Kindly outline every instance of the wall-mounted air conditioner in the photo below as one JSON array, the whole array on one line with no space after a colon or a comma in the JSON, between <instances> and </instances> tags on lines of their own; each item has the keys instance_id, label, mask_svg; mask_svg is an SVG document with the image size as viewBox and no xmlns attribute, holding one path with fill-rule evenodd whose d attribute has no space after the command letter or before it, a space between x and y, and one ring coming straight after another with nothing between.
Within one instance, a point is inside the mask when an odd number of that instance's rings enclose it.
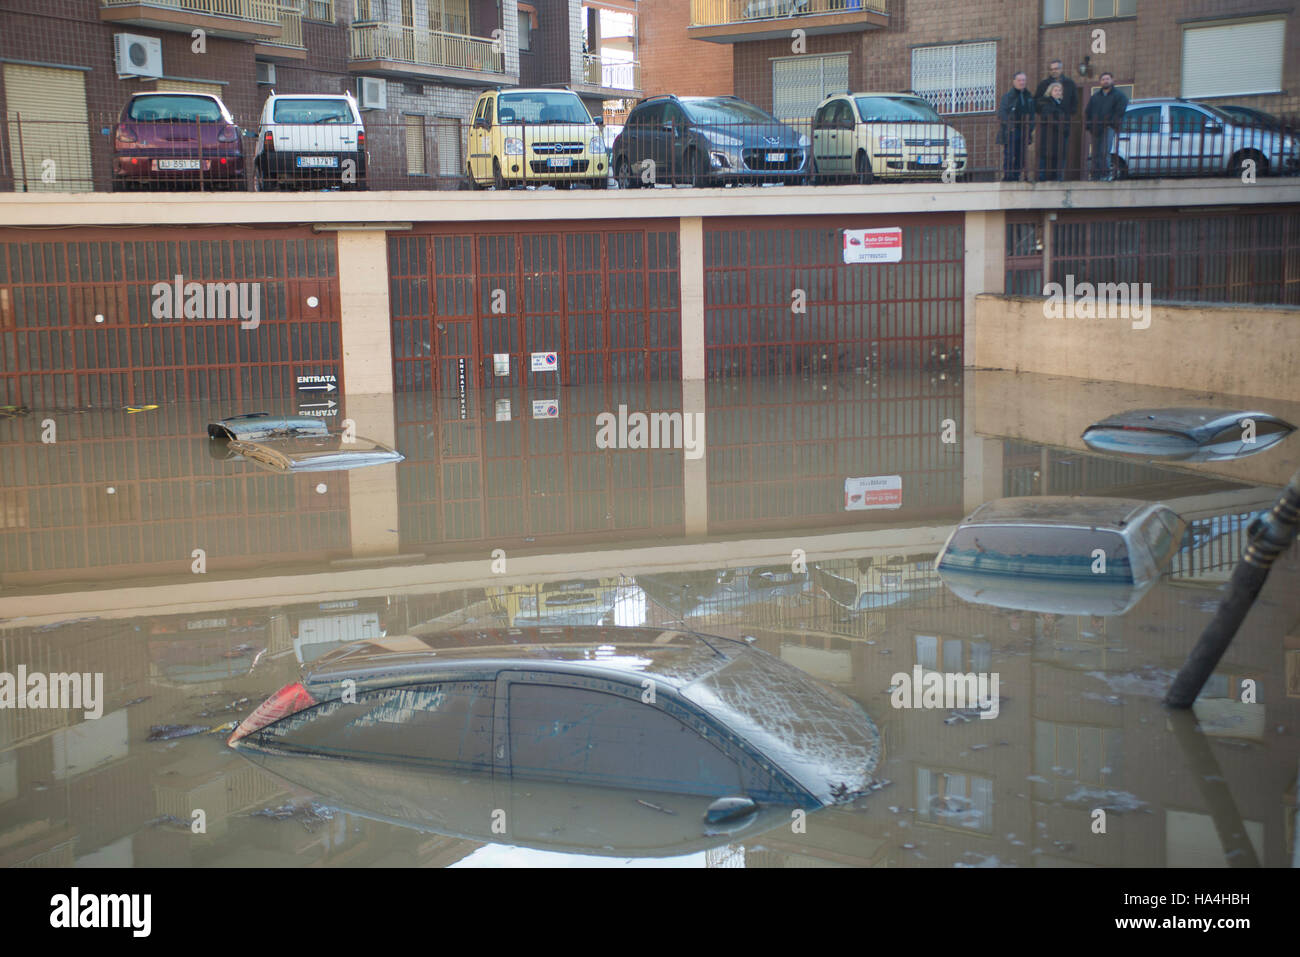
<instances>
[{"instance_id":1,"label":"wall-mounted air conditioner","mask_svg":"<svg viewBox=\"0 0 1300 957\"><path fill-rule=\"evenodd\" d=\"M274 63L263 61L256 61L256 82L260 85L274 85L276 82L276 68Z\"/></svg>"},{"instance_id":2,"label":"wall-mounted air conditioner","mask_svg":"<svg viewBox=\"0 0 1300 957\"><path fill-rule=\"evenodd\" d=\"M153 77L162 77L163 71L161 41L157 38L127 34L114 34L116 72L120 76Z\"/></svg>"},{"instance_id":3,"label":"wall-mounted air conditioner","mask_svg":"<svg viewBox=\"0 0 1300 957\"><path fill-rule=\"evenodd\" d=\"M383 78L359 77L357 83L357 97L359 105L362 110L386 110L386 82Z\"/></svg>"}]
</instances>

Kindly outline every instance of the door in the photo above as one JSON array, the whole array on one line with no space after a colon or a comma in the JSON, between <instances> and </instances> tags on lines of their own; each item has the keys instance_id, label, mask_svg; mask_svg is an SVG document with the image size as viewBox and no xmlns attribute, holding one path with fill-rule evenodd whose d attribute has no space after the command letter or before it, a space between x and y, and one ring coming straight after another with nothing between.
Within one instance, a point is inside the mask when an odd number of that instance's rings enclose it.
<instances>
[{"instance_id":1,"label":"door","mask_svg":"<svg viewBox=\"0 0 1300 957\"><path fill-rule=\"evenodd\" d=\"M7 64L3 72L10 158L16 190L60 192L93 190L93 183L84 75L83 71Z\"/></svg>"},{"instance_id":2,"label":"door","mask_svg":"<svg viewBox=\"0 0 1300 957\"><path fill-rule=\"evenodd\" d=\"M687 139L688 120L683 110L675 103L669 102L664 105L663 118L656 141L657 150L662 150L662 157L656 152L655 160L661 169L669 170L688 181L690 176L694 171L686 168L685 151Z\"/></svg>"},{"instance_id":3,"label":"door","mask_svg":"<svg viewBox=\"0 0 1300 957\"><path fill-rule=\"evenodd\" d=\"M832 118L834 111L834 100L822 105L816 112L813 119L812 142L813 155L817 170L821 173L829 173L833 170L832 161Z\"/></svg>"},{"instance_id":4,"label":"door","mask_svg":"<svg viewBox=\"0 0 1300 957\"><path fill-rule=\"evenodd\" d=\"M1170 138L1174 172L1186 175L1211 175L1222 171L1224 164L1222 159L1223 147L1223 127L1212 115L1190 106L1170 105Z\"/></svg>"},{"instance_id":5,"label":"door","mask_svg":"<svg viewBox=\"0 0 1300 957\"><path fill-rule=\"evenodd\" d=\"M830 147L835 169L845 174L854 172L854 166L858 142L858 123L855 109L849 100L841 98L834 101L834 111L832 115L832 127L830 139Z\"/></svg>"},{"instance_id":6,"label":"door","mask_svg":"<svg viewBox=\"0 0 1300 957\"><path fill-rule=\"evenodd\" d=\"M1162 106L1150 106L1129 110L1123 119L1117 145L1117 152L1124 159L1131 175L1150 175L1159 168L1157 164L1162 151L1168 145L1162 130Z\"/></svg>"},{"instance_id":7,"label":"door","mask_svg":"<svg viewBox=\"0 0 1300 957\"><path fill-rule=\"evenodd\" d=\"M494 120L494 108L495 102L492 97L483 97L479 102L469 133L469 146L471 175L478 180L487 180L492 174L491 154L492 127ZM486 121L487 129L475 124L481 120Z\"/></svg>"}]
</instances>

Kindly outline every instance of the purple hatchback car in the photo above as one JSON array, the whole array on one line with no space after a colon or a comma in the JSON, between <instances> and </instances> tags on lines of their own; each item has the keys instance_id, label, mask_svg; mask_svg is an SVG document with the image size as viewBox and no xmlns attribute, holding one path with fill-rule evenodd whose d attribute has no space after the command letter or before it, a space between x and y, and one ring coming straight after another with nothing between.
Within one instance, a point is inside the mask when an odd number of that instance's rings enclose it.
<instances>
[{"instance_id":1,"label":"purple hatchback car","mask_svg":"<svg viewBox=\"0 0 1300 957\"><path fill-rule=\"evenodd\" d=\"M145 92L134 94L123 108L114 138L113 157L113 186L114 190L195 188L210 189L244 189L244 163L240 131L227 108L218 97L201 93Z\"/></svg>"}]
</instances>

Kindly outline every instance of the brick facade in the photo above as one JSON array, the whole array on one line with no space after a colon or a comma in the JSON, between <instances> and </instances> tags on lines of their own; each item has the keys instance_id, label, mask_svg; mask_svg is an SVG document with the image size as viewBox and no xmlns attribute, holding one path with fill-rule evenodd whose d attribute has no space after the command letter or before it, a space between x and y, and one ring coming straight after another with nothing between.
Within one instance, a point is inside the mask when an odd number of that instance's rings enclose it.
<instances>
[{"instance_id":1,"label":"brick facade","mask_svg":"<svg viewBox=\"0 0 1300 957\"><path fill-rule=\"evenodd\" d=\"M720 95L733 93L733 54L731 46L689 39L686 34L690 19L690 0L652 0L641 5L640 20L640 44L642 68L642 87L646 96L668 93L683 95Z\"/></svg>"}]
</instances>

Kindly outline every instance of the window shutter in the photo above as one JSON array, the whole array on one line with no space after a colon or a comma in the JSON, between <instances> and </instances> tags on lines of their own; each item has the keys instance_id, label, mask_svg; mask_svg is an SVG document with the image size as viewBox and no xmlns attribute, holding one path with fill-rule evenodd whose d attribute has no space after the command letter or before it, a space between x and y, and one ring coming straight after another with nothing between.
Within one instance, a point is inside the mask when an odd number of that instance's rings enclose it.
<instances>
[{"instance_id":1,"label":"window shutter","mask_svg":"<svg viewBox=\"0 0 1300 957\"><path fill-rule=\"evenodd\" d=\"M10 162L14 174L16 190L58 192L91 190L93 185L84 73L74 70L6 64L3 73L8 115ZM52 184L43 181L45 159L54 160ZM21 138L17 114L22 114Z\"/></svg>"},{"instance_id":2,"label":"window shutter","mask_svg":"<svg viewBox=\"0 0 1300 957\"><path fill-rule=\"evenodd\" d=\"M1185 28L1183 35L1182 81L1181 96L1188 98L1279 92L1282 88L1285 18L1222 25Z\"/></svg>"},{"instance_id":3,"label":"window shutter","mask_svg":"<svg viewBox=\"0 0 1300 957\"><path fill-rule=\"evenodd\" d=\"M409 175L425 175L427 170L425 156L425 140L424 117L420 115L404 115L405 125L405 141L407 164L407 171Z\"/></svg>"}]
</instances>

